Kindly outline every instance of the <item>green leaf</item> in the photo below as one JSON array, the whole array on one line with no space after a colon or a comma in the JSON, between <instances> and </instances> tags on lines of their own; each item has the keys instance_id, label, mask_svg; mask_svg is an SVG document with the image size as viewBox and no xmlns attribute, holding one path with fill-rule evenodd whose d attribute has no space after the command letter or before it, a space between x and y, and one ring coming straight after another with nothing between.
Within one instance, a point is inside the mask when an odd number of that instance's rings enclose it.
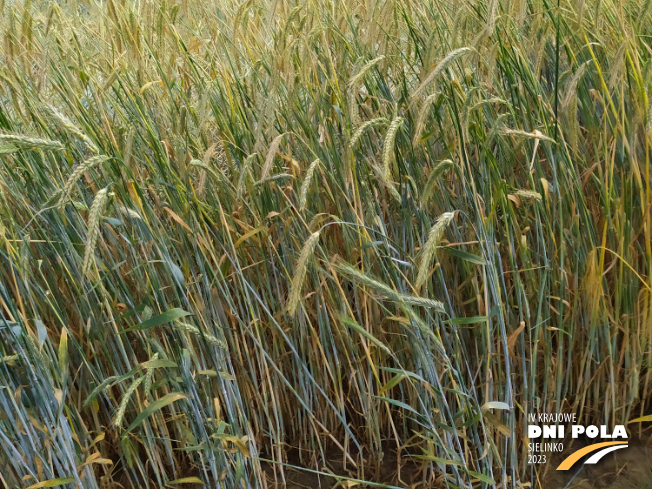
<instances>
[{"instance_id":1,"label":"green leaf","mask_svg":"<svg viewBox=\"0 0 652 489\"><path fill-rule=\"evenodd\" d=\"M95 387L91 393L88 396L84 402L83 407L86 408L96 396L114 382L118 381L120 377L114 376L110 376L102 381L99 385Z\"/></svg>"},{"instance_id":2,"label":"green leaf","mask_svg":"<svg viewBox=\"0 0 652 489\"><path fill-rule=\"evenodd\" d=\"M411 412L418 416L421 416L415 409L408 405L400 401L383 397L381 396L373 396L377 399L384 401L402 408Z\"/></svg>"},{"instance_id":3,"label":"green leaf","mask_svg":"<svg viewBox=\"0 0 652 489\"><path fill-rule=\"evenodd\" d=\"M392 353L390 349L384 344L376 338L369 332L359 325L356 321L349 317L341 316L340 319L345 325L354 331L363 336L386 352L391 355Z\"/></svg>"},{"instance_id":4,"label":"green leaf","mask_svg":"<svg viewBox=\"0 0 652 489\"><path fill-rule=\"evenodd\" d=\"M455 318L443 321L444 323L462 325L474 324L479 323L485 322L490 318L487 316L472 316L474 317L462 318Z\"/></svg>"},{"instance_id":5,"label":"green leaf","mask_svg":"<svg viewBox=\"0 0 652 489\"><path fill-rule=\"evenodd\" d=\"M628 424L632 423L641 422L652 422L652 415L645 415L647 416L640 417L629 421Z\"/></svg>"},{"instance_id":6,"label":"green leaf","mask_svg":"<svg viewBox=\"0 0 652 489\"><path fill-rule=\"evenodd\" d=\"M27 489L35 489L47 487L55 487L75 482L75 477L70 477L68 478L61 478L53 479L41 482L28 487Z\"/></svg>"},{"instance_id":7,"label":"green leaf","mask_svg":"<svg viewBox=\"0 0 652 489\"><path fill-rule=\"evenodd\" d=\"M147 418L155 412L172 403L178 400L187 398L186 394L176 393L170 393L165 396L157 400L146 407L126 430L123 437L134 429L139 425Z\"/></svg>"},{"instance_id":8,"label":"green leaf","mask_svg":"<svg viewBox=\"0 0 652 489\"><path fill-rule=\"evenodd\" d=\"M413 372L407 371L403 369L391 368L392 367L379 366L378 368L381 370L390 372L396 374L402 374L408 377L413 378L420 382L425 383L427 382L424 378Z\"/></svg>"},{"instance_id":9,"label":"green leaf","mask_svg":"<svg viewBox=\"0 0 652 489\"><path fill-rule=\"evenodd\" d=\"M482 482L492 485L496 485L496 482L490 477L486 475L478 473L473 471L468 471L471 476L476 478Z\"/></svg>"},{"instance_id":10,"label":"green leaf","mask_svg":"<svg viewBox=\"0 0 652 489\"><path fill-rule=\"evenodd\" d=\"M172 274L177 282L183 287L185 287L185 283L186 284L184 275L180 267L171 261L170 260L166 260L166 262Z\"/></svg>"},{"instance_id":11,"label":"green leaf","mask_svg":"<svg viewBox=\"0 0 652 489\"><path fill-rule=\"evenodd\" d=\"M47 329L42 321L36 318L35 323L37 331L37 335L39 346L40 347L42 347L48 337Z\"/></svg>"},{"instance_id":12,"label":"green leaf","mask_svg":"<svg viewBox=\"0 0 652 489\"><path fill-rule=\"evenodd\" d=\"M175 479L177 480L170 481L167 483L168 485L189 484L205 484L202 480L197 477L184 477L186 478Z\"/></svg>"},{"instance_id":13,"label":"green leaf","mask_svg":"<svg viewBox=\"0 0 652 489\"><path fill-rule=\"evenodd\" d=\"M481 408L481 411L485 411L489 409L511 410L509 409L511 409L507 403L495 401L485 403Z\"/></svg>"},{"instance_id":14,"label":"green leaf","mask_svg":"<svg viewBox=\"0 0 652 489\"><path fill-rule=\"evenodd\" d=\"M61 335L58 352L58 356L60 372L63 378L67 374L68 366L68 357L67 334L67 330L64 328Z\"/></svg>"},{"instance_id":15,"label":"green leaf","mask_svg":"<svg viewBox=\"0 0 652 489\"><path fill-rule=\"evenodd\" d=\"M197 372L200 375L205 375L209 377L217 377L218 374L217 373L214 369L209 369L211 370L201 370Z\"/></svg>"},{"instance_id":16,"label":"green leaf","mask_svg":"<svg viewBox=\"0 0 652 489\"><path fill-rule=\"evenodd\" d=\"M405 374L401 373L400 373L391 378L381 389L380 392L382 394L390 390L401 382L406 376Z\"/></svg>"},{"instance_id":17,"label":"green leaf","mask_svg":"<svg viewBox=\"0 0 652 489\"><path fill-rule=\"evenodd\" d=\"M493 317L499 314L500 312L500 307L498 304L493 306L489 313L489 318Z\"/></svg>"},{"instance_id":18,"label":"green leaf","mask_svg":"<svg viewBox=\"0 0 652 489\"><path fill-rule=\"evenodd\" d=\"M442 249L446 252L452 255L475 264L482 265L486 265L486 261L481 257L474 254L451 247L444 247L440 249Z\"/></svg>"},{"instance_id":19,"label":"green leaf","mask_svg":"<svg viewBox=\"0 0 652 489\"><path fill-rule=\"evenodd\" d=\"M433 455L411 455L410 458L414 458L422 460L432 461L440 465L452 465L459 466L463 464L458 461L444 459L437 457Z\"/></svg>"},{"instance_id":20,"label":"green leaf","mask_svg":"<svg viewBox=\"0 0 652 489\"><path fill-rule=\"evenodd\" d=\"M494 427L502 434L506 437L511 437L512 433L508 427L503 423L497 415L487 410L488 411L483 411L483 415L485 419L488 423Z\"/></svg>"},{"instance_id":21,"label":"green leaf","mask_svg":"<svg viewBox=\"0 0 652 489\"><path fill-rule=\"evenodd\" d=\"M124 225L123 221L122 221L118 219L109 217L105 217L104 220L106 222L112 226L115 227L123 226Z\"/></svg>"},{"instance_id":22,"label":"green leaf","mask_svg":"<svg viewBox=\"0 0 652 489\"><path fill-rule=\"evenodd\" d=\"M85 409L93 399L109 386L111 386L123 381L131 378L140 371L141 367L140 364L125 374L121 376L111 376L105 379L96 387L93 390L86 399L83 405Z\"/></svg>"},{"instance_id":23,"label":"green leaf","mask_svg":"<svg viewBox=\"0 0 652 489\"><path fill-rule=\"evenodd\" d=\"M13 334L17 336L22 336L23 332L21 326L17 323L13 321L8 321L4 318L0 318L0 329L4 329L8 327L10 329L11 329Z\"/></svg>"},{"instance_id":24,"label":"green leaf","mask_svg":"<svg viewBox=\"0 0 652 489\"><path fill-rule=\"evenodd\" d=\"M461 424L460 426L463 427L468 427L476 423L480 420L481 416L480 414L477 414L471 418L467 421Z\"/></svg>"},{"instance_id":25,"label":"green leaf","mask_svg":"<svg viewBox=\"0 0 652 489\"><path fill-rule=\"evenodd\" d=\"M166 367L175 368L179 366L176 363L170 360L166 359L157 359L155 360L150 360L142 363L141 366L146 369L155 368L168 368Z\"/></svg>"},{"instance_id":26,"label":"green leaf","mask_svg":"<svg viewBox=\"0 0 652 489\"><path fill-rule=\"evenodd\" d=\"M149 319L131 328L125 329L122 333L134 330L145 330L157 326L168 323L180 318L188 316L193 314L179 308L175 308L167 311L164 313Z\"/></svg>"}]
</instances>

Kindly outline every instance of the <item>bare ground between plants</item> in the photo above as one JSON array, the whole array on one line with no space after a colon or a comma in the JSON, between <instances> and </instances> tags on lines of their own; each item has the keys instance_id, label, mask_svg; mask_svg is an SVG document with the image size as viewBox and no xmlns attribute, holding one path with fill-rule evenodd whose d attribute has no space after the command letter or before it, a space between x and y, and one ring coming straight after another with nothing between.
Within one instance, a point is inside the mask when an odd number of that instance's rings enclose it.
<instances>
[{"instance_id":1,"label":"bare ground between plants","mask_svg":"<svg viewBox=\"0 0 652 489\"><path fill-rule=\"evenodd\" d=\"M564 457L558 456L553 458L548 470L538 482L531 487L550 489L652 489L652 440L642 441L630 441L630 447L608 455L594 466L585 465L567 472L558 472L553 470ZM436 489L446 487L440 477L435 482L422 480L420 467L406 458L402 461L399 475L396 455L392 454L381 464L370 469L368 480L397 487L414 489L426 487ZM336 487L348 487L344 485L337 486L337 478L289 467L284 468L285 484L279 472L275 476L271 463L263 466L268 489L332 489ZM331 471L336 475L355 477L344 470L341 458L334 453L329 458L328 468L322 471ZM289 463L300 468L300 463L290 457ZM184 485L188 488L199 489L206 486L198 485ZM358 485L353 487L363 488L372 486ZM195 471L187 476L199 476ZM122 487L129 488L128 483Z\"/></svg>"},{"instance_id":2,"label":"bare ground between plants","mask_svg":"<svg viewBox=\"0 0 652 489\"><path fill-rule=\"evenodd\" d=\"M586 465L567 472L558 472L554 470L563 457L555 457L538 485L534 484L533 487L549 489L652 489L652 440L642 440L630 441L630 447L608 455L594 466ZM401 475L399 480L396 456L390 456L378 467L372 470L370 480L405 488L437 487L446 487L439 478L439 484L432 485L422 479L418 465L404 459L401 468ZM337 482L335 478L293 469L286 469L285 474L287 489L330 489L336 486ZM272 468L268 466L265 471L270 489L285 489L278 476L275 481ZM346 475L340 459L334 456L329 465L332 471L340 475ZM353 487L365 487L362 485Z\"/></svg>"},{"instance_id":3,"label":"bare ground between plants","mask_svg":"<svg viewBox=\"0 0 652 489\"><path fill-rule=\"evenodd\" d=\"M539 484L533 484L533 487L549 489L652 489L652 440L630 441L630 447L608 455L594 466L584 465L568 472L558 472L554 470L563 457L555 457L548 470ZM374 481L406 488L435 487L446 487L442 482L431 486L418 475L422 473L417 465L410 462L401 466L401 481L398 480L396 456L388 458L375 472ZM323 476L294 469L285 469L286 489L330 489L336 486L337 482L336 478ZM270 489L285 489L279 478L275 481L271 467L267 467L265 471ZM343 475L341 460L332 459L330 466L334 473ZM362 485L353 487L366 487Z\"/></svg>"}]
</instances>

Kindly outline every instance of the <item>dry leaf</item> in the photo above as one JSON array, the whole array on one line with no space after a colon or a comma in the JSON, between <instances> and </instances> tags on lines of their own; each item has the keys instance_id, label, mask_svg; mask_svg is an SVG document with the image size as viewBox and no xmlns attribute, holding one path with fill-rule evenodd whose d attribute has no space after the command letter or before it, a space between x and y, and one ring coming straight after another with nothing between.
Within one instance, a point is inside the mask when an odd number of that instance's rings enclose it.
<instances>
[{"instance_id":1,"label":"dry leaf","mask_svg":"<svg viewBox=\"0 0 652 489\"><path fill-rule=\"evenodd\" d=\"M508 338L507 342L509 353L512 358L514 358L514 355L513 350L516 342L520 334L525 328L525 322L521 321L519 326Z\"/></svg>"}]
</instances>

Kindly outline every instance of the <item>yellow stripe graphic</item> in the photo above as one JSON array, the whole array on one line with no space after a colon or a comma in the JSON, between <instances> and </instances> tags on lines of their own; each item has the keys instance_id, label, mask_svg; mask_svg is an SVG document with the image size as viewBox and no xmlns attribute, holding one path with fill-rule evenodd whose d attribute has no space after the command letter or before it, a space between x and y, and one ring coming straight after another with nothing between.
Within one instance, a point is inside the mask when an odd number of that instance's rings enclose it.
<instances>
[{"instance_id":1,"label":"yellow stripe graphic","mask_svg":"<svg viewBox=\"0 0 652 489\"><path fill-rule=\"evenodd\" d=\"M569 456L558 466L556 470L567 470L573 466L577 461L586 455L599 449L602 448L615 445L628 445L624 442L613 441L615 442L604 442L590 445L579 450L575 452Z\"/></svg>"}]
</instances>

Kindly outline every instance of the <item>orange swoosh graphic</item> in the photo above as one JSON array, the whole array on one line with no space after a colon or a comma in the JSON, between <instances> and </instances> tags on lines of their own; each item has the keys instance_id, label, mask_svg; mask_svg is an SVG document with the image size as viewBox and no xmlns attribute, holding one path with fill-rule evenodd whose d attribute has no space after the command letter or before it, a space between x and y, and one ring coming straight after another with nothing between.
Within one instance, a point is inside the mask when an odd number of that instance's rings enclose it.
<instances>
[{"instance_id":1,"label":"orange swoosh graphic","mask_svg":"<svg viewBox=\"0 0 652 489\"><path fill-rule=\"evenodd\" d=\"M599 449L602 448L615 445L627 445L627 442L621 442L615 441L613 442L604 442L590 445L575 452L569 456L558 466L556 470L567 470L573 466L577 461L586 455Z\"/></svg>"}]
</instances>

